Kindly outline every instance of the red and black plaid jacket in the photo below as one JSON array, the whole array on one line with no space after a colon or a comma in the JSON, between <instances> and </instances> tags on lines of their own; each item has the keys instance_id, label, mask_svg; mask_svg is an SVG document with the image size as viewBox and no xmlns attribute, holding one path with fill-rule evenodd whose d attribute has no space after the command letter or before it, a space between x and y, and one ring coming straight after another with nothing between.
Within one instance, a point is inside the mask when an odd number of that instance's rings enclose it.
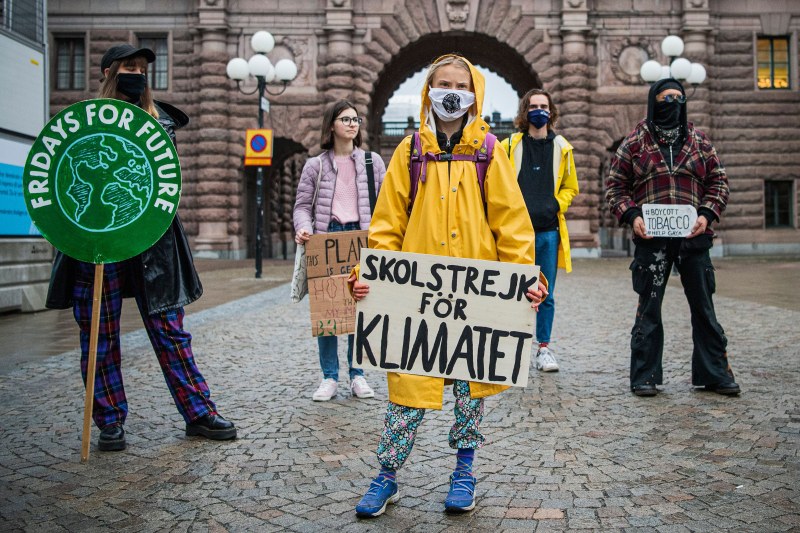
<instances>
[{"instance_id":1,"label":"red and black plaid jacket","mask_svg":"<svg viewBox=\"0 0 800 533\"><path fill-rule=\"evenodd\" d=\"M642 204L651 203L694 206L701 215L703 211L710 210L717 221L726 207L729 194L727 176L714 147L703 133L688 123L687 138L674 161L674 168L670 171L657 144L643 119L621 144L612 160L607 185L606 197L612 212L620 222L632 222L622 218L627 209L635 208L638 212ZM705 233L714 233L710 229Z\"/></svg>"}]
</instances>

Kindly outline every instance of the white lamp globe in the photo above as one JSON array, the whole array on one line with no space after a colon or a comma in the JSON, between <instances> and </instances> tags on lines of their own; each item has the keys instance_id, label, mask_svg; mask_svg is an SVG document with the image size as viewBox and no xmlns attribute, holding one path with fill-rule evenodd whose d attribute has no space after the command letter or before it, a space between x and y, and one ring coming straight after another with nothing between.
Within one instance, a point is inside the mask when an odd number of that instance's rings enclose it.
<instances>
[{"instance_id":1,"label":"white lamp globe","mask_svg":"<svg viewBox=\"0 0 800 533\"><path fill-rule=\"evenodd\" d=\"M248 62L242 58L234 58L229 61L226 67L226 71L229 78L234 80L241 81L245 80L249 75L249 71Z\"/></svg>"},{"instance_id":2,"label":"white lamp globe","mask_svg":"<svg viewBox=\"0 0 800 533\"><path fill-rule=\"evenodd\" d=\"M640 75L643 80L650 83L656 81L660 78L661 72L661 66L659 62L654 60L649 60L642 64L640 71Z\"/></svg>"},{"instance_id":3,"label":"white lamp globe","mask_svg":"<svg viewBox=\"0 0 800 533\"><path fill-rule=\"evenodd\" d=\"M659 79L664 79L669 78L671 77L670 68L669 66L662 66L661 69L661 73L659 77Z\"/></svg>"},{"instance_id":4,"label":"white lamp globe","mask_svg":"<svg viewBox=\"0 0 800 533\"><path fill-rule=\"evenodd\" d=\"M266 77L270 72L272 66L269 60L265 55L259 54L255 54L249 59L248 64L250 75Z\"/></svg>"},{"instance_id":5,"label":"white lamp globe","mask_svg":"<svg viewBox=\"0 0 800 533\"><path fill-rule=\"evenodd\" d=\"M274 37L268 31L259 31L254 33L251 39L251 46L254 52L266 54L273 50L275 43Z\"/></svg>"},{"instance_id":6,"label":"white lamp globe","mask_svg":"<svg viewBox=\"0 0 800 533\"><path fill-rule=\"evenodd\" d=\"M706 76L706 69L701 64L697 63L691 63L691 72L686 81L692 85L696 85L701 84L705 80Z\"/></svg>"},{"instance_id":7,"label":"white lamp globe","mask_svg":"<svg viewBox=\"0 0 800 533\"><path fill-rule=\"evenodd\" d=\"M287 82L293 80L297 74L297 66L291 59L280 59L275 66L275 74L277 79L282 82Z\"/></svg>"},{"instance_id":8,"label":"white lamp globe","mask_svg":"<svg viewBox=\"0 0 800 533\"><path fill-rule=\"evenodd\" d=\"M683 80L687 79L690 75L692 71L692 65L690 61L684 58L678 58L671 63L670 68L672 76L676 79Z\"/></svg>"},{"instance_id":9,"label":"white lamp globe","mask_svg":"<svg viewBox=\"0 0 800 533\"><path fill-rule=\"evenodd\" d=\"M661 46L663 54L669 57L676 57L681 55L684 49L684 44L683 40L679 37L674 35L670 35L663 39Z\"/></svg>"},{"instance_id":10,"label":"white lamp globe","mask_svg":"<svg viewBox=\"0 0 800 533\"><path fill-rule=\"evenodd\" d=\"M269 68L267 73L264 77L267 83L271 83L276 77L276 73L275 68L270 62Z\"/></svg>"}]
</instances>

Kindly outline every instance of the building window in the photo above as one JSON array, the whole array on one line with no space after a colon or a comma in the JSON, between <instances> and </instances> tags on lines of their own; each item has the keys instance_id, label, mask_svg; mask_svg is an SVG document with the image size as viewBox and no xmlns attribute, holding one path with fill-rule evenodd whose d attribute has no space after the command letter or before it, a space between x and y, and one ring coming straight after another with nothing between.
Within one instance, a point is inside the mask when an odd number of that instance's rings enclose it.
<instances>
[{"instance_id":1,"label":"building window","mask_svg":"<svg viewBox=\"0 0 800 533\"><path fill-rule=\"evenodd\" d=\"M56 50L56 73L55 77L57 90L81 90L85 89L85 44L83 38L55 38Z\"/></svg>"},{"instance_id":2,"label":"building window","mask_svg":"<svg viewBox=\"0 0 800 533\"><path fill-rule=\"evenodd\" d=\"M789 37L759 37L757 41L757 76L759 89L789 89L790 71L789 73L790 56Z\"/></svg>"},{"instance_id":3,"label":"building window","mask_svg":"<svg viewBox=\"0 0 800 533\"><path fill-rule=\"evenodd\" d=\"M765 182L764 186L765 202L765 226L768 228L785 227L793 227L793 180L770 180Z\"/></svg>"},{"instance_id":4,"label":"building window","mask_svg":"<svg viewBox=\"0 0 800 533\"><path fill-rule=\"evenodd\" d=\"M168 41L166 37L140 37L139 42L139 46L149 48L156 54L156 61L148 67L148 82L152 90L168 90Z\"/></svg>"},{"instance_id":5,"label":"building window","mask_svg":"<svg viewBox=\"0 0 800 533\"><path fill-rule=\"evenodd\" d=\"M44 4L44 0L0 0L0 26L4 29L35 42L40 44L44 44L44 17L45 11Z\"/></svg>"}]
</instances>

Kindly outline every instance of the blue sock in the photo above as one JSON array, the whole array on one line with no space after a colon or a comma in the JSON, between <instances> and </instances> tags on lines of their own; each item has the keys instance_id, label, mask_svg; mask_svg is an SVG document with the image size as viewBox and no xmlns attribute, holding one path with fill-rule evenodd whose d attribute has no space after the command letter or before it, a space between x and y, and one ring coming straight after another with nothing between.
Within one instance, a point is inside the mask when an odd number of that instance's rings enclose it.
<instances>
[{"instance_id":1,"label":"blue sock","mask_svg":"<svg viewBox=\"0 0 800 533\"><path fill-rule=\"evenodd\" d=\"M470 474L472 473L472 466L475 453L475 449L458 449L457 456L456 472L464 472Z\"/></svg>"},{"instance_id":2,"label":"blue sock","mask_svg":"<svg viewBox=\"0 0 800 533\"><path fill-rule=\"evenodd\" d=\"M384 467L381 467L381 469L377 477L381 477L395 481L396 477L396 471L397 470Z\"/></svg>"}]
</instances>

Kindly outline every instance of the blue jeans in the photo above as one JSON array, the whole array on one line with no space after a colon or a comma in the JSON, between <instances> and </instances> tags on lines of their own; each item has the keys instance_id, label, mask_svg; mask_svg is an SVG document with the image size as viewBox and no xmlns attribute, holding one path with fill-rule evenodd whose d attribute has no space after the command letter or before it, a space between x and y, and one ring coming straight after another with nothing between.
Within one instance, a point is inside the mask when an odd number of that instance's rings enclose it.
<instances>
[{"instance_id":1,"label":"blue jeans","mask_svg":"<svg viewBox=\"0 0 800 533\"><path fill-rule=\"evenodd\" d=\"M536 261L547 280L549 294L539 307L536 323L536 337L538 343L549 343L551 339L551 334L555 311L554 293L558 266L558 249L560 241L560 236L557 230L543 232L537 232L535 236L535 249Z\"/></svg>"},{"instance_id":2,"label":"blue jeans","mask_svg":"<svg viewBox=\"0 0 800 533\"><path fill-rule=\"evenodd\" d=\"M333 336L318 337L319 355L321 368L324 379L333 379L338 381L339 368L338 349L338 337ZM348 339L348 346L347 355L348 359L349 375L351 380L357 376L363 376L363 370L352 367L353 353L354 335L347 335ZM328 233L335 232L360 230L359 222L353 222L342 224L332 219L328 227Z\"/></svg>"}]
</instances>

